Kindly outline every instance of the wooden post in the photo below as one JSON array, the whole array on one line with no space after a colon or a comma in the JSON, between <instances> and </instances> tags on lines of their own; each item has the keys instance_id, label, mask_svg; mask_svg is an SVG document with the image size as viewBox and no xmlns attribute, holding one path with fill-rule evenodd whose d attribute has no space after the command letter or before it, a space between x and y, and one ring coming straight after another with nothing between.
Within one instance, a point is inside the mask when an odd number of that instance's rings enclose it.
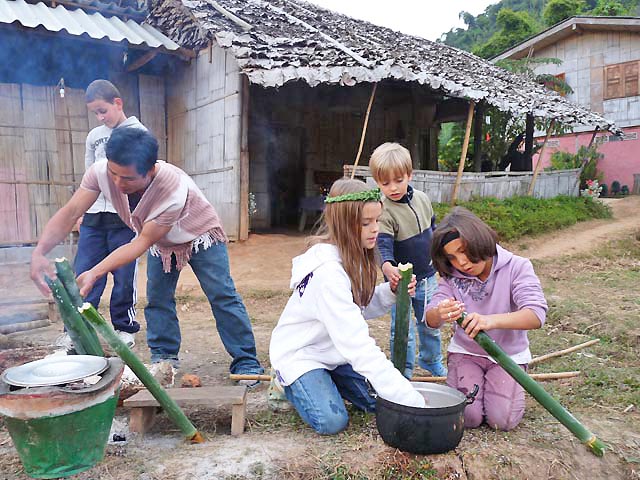
<instances>
[{"instance_id":1,"label":"wooden post","mask_svg":"<svg viewBox=\"0 0 640 480\"><path fill-rule=\"evenodd\" d=\"M455 184L454 183L454 187L451 200L451 204L454 205L457 199L458 191L463 171L469 143L472 122L474 114L475 105L475 101L470 101L469 105L464 141L462 147L462 151Z\"/></svg>"},{"instance_id":2,"label":"wooden post","mask_svg":"<svg viewBox=\"0 0 640 480\"><path fill-rule=\"evenodd\" d=\"M555 122L553 118L550 124L543 144L541 148L533 175L532 180L529 187L527 195L531 196L533 194L535 183L541 167L542 163L542 157L549 138L552 132Z\"/></svg>"},{"instance_id":3,"label":"wooden post","mask_svg":"<svg viewBox=\"0 0 640 480\"><path fill-rule=\"evenodd\" d=\"M474 146L473 163L475 172L481 172L482 162L482 152L483 130L485 107L484 103L479 103L476 108L475 117L473 125L474 135Z\"/></svg>"},{"instance_id":4,"label":"wooden post","mask_svg":"<svg viewBox=\"0 0 640 480\"><path fill-rule=\"evenodd\" d=\"M241 122L240 171L240 197L239 240L247 240L249 235L249 143L248 139L249 121L250 86L248 77L244 74L242 79L241 102Z\"/></svg>"},{"instance_id":5,"label":"wooden post","mask_svg":"<svg viewBox=\"0 0 640 480\"><path fill-rule=\"evenodd\" d=\"M366 134L367 127L370 113L375 96L377 87L377 83L374 83L367 109L363 126L359 147L355 161L353 167L351 179L355 178L356 168L358 165L362 150Z\"/></svg>"},{"instance_id":6,"label":"wooden post","mask_svg":"<svg viewBox=\"0 0 640 480\"><path fill-rule=\"evenodd\" d=\"M528 171L533 169L532 157L533 151L534 134L535 126L535 120L532 114L528 113L526 116L525 139L524 156L525 154L525 162L523 170Z\"/></svg>"}]
</instances>

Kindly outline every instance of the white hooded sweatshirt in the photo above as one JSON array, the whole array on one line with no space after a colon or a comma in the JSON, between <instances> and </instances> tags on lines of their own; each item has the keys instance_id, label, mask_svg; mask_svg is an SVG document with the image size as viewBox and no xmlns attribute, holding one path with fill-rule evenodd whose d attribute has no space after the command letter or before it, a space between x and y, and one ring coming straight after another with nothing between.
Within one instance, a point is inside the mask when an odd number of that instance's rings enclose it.
<instances>
[{"instance_id":1,"label":"white hooded sweatshirt","mask_svg":"<svg viewBox=\"0 0 640 480\"><path fill-rule=\"evenodd\" d=\"M378 317L389 311L396 299L388 283L378 284L371 302L362 310L353 300L350 280L342 265L337 247L330 244L316 244L303 254L293 259L291 286L294 290L271 336L270 349L270 360L282 385L290 385L302 375L314 369L332 370L341 365L350 364L354 370L368 379L378 395L392 402L410 406L424 407L424 399L391 363L369 335L366 319Z\"/></svg>"}]
</instances>

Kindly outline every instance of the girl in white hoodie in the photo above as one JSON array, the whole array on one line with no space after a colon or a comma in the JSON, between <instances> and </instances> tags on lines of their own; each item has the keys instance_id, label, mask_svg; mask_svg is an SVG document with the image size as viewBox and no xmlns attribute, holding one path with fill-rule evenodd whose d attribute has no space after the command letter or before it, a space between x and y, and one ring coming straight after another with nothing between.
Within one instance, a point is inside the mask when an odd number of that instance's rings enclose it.
<instances>
[{"instance_id":1,"label":"girl in white hoodie","mask_svg":"<svg viewBox=\"0 0 640 480\"><path fill-rule=\"evenodd\" d=\"M355 407L368 412L375 411L375 399L372 395L367 380L378 395L393 402L411 406L424 407L424 399L392 364L369 335L366 319L375 318L389 311L394 302L397 284L384 283L376 287L377 265L374 255L382 207L379 190L370 190L362 181L343 179L334 183L325 202L322 225L317 236L311 239L311 248L293 260L291 287L294 291L273 331L270 344L270 359L287 397L305 422L320 434L335 434L346 428L349 418L342 398L349 400ZM415 279L410 285L410 294L415 290Z\"/></svg>"}]
</instances>

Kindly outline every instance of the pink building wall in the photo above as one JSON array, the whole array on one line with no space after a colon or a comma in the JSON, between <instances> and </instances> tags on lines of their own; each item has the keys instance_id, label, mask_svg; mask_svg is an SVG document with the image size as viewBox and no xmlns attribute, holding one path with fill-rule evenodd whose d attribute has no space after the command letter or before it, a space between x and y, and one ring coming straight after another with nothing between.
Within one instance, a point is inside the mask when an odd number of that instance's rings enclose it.
<instances>
[{"instance_id":1,"label":"pink building wall","mask_svg":"<svg viewBox=\"0 0 640 480\"><path fill-rule=\"evenodd\" d=\"M610 188L612 182L616 180L622 185L627 185L631 191L634 183L633 174L640 174L640 127L636 126L622 129L625 135L625 140L611 141L612 134L603 132L597 135L596 141L600 142L602 137L608 137L608 141L599 144L598 151L605 156L598 163L597 169L604 174L603 182ZM559 137L551 137L543 155L543 168L550 165L550 156L557 151L564 151L575 154L580 146L587 146L591 140L592 132L569 134ZM537 163L539 154L533 157L533 166ZM540 137L535 139L540 144L544 141L544 137Z\"/></svg>"}]
</instances>

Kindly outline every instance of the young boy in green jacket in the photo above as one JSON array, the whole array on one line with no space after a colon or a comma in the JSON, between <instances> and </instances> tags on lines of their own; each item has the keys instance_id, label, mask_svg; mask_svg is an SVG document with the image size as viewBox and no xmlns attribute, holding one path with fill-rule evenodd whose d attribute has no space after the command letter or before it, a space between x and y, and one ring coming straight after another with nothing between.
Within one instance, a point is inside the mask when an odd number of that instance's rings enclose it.
<instances>
[{"instance_id":1,"label":"young boy in green jacket","mask_svg":"<svg viewBox=\"0 0 640 480\"><path fill-rule=\"evenodd\" d=\"M369 163L370 170L374 179L384 195L383 210L377 244L381 256L382 270L388 280L399 279L398 263L412 263L417 280L416 295L411 299L416 321L411 320L409 331L406 366L404 374L407 378L411 378L415 364L416 344L414 324L416 323L420 345L418 362L419 366L437 376L447 376L447 371L442 362L440 330L428 327L423 320L425 301L429 301L437 288L436 273L431 261L430 254L432 234L435 227L435 217L431 203L426 194L411 187L409 183L412 177L412 163L409 151L398 143L384 143L375 149ZM393 353L395 322L395 306L392 310L391 335L391 348Z\"/></svg>"}]
</instances>

